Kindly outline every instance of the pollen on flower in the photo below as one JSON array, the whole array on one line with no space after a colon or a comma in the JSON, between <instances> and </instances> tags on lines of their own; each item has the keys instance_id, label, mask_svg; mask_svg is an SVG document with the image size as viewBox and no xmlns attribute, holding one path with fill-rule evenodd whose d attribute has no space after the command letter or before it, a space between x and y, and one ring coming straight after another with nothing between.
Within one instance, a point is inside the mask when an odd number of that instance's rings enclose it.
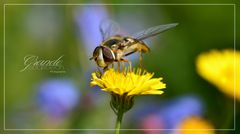
<instances>
[{"instance_id":1,"label":"pollen on flower","mask_svg":"<svg viewBox=\"0 0 240 134\"><path fill-rule=\"evenodd\" d=\"M120 72L112 68L111 68L105 72L101 77L98 77L96 72L92 73L92 77L91 86L95 86L96 85L100 87L104 91L120 95L124 94L128 96L145 95L150 94L155 95L153 94L158 95L163 93L162 89L166 88L166 84L161 81L163 77L157 78L153 78L154 73L150 73L141 69L136 69L132 71L128 71L131 69L127 69L124 71Z\"/></svg>"},{"instance_id":2,"label":"pollen on flower","mask_svg":"<svg viewBox=\"0 0 240 134\"><path fill-rule=\"evenodd\" d=\"M240 87L239 83L236 82L239 81L240 71L240 62L239 64L240 58L240 52L236 50L235 55L233 50L225 50L221 51L213 50L212 51L205 53L200 54L197 58L196 62L198 74L217 87L223 92L230 96L234 97L234 88L235 90L235 94L237 99L240 100Z\"/></svg>"}]
</instances>

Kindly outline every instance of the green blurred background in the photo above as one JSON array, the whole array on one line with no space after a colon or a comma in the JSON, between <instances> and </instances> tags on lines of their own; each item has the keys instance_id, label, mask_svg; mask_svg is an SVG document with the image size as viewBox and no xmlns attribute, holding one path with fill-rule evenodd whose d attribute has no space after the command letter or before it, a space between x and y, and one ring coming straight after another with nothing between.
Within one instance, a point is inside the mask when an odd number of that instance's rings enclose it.
<instances>
[{"instance_id":1,"label":"green blurred background","mask_svg":"<svg viewBox=\"0 0 240 134\"><path fill-rule=\"evenodd\" d=\"M202 52L208 51L212 49L233 49L234 39L234 14L233 5L108 5L104 6L68 5L5 5L5 105L5 129L110 129L114 128L115 116L110 108L109 103L110 96L106 93L99 91L99 89L90 87L89 83L91 72L96 69L96 65L89 59L92 54L93 48L101 43L94 38L99 37L98 33L91 32L89 35L83 31L95 24L88 11L95 10L96 16L104 15L117 22L126 33L134 33L155 25L177 22L180 24L177 27L147 41L152 51L148 54L144 55L144 67L151 72L155 72L155 77L162 77L167 86L164 94L160 96L149 96L137 97L135 100L136 107L140 107L144 101L156 104L171 100L177 97L187 95L194 95L199 97L203 106L202 116L213 124L214 128L219 129L231 129L234 127L233 118L233 99L220 92L217 88L203 79L197 74L195 62L196 56ZM53 117L41 111L42 102L37 99L39 94L38 90L40 84L53 79L70 80L80 92L75 106L64 115ZM48 70L27 70L21 73L20 71L24 66L24 57L28 54L38 56L43 59L48 59L53 60L63 55L64 72L51 72ZM123 120L123 128L140 128L131 121L131 115L138 111L133 109L126 114L125 123ZM89 1L55 1L41 1L37 3L82 3ZM77 133L77 131L42 131L39 133ZM22 1L7 1L4 3L36 3L35 1L26 0ZM110 131L81 131L78 133L113 133ZM232 1L218 0L210 3L224 3ZM85 42L90 40L97 42L91 46ZM217 131L214 133L235 133L232 131ZM100 3L119 3L119 1L109 1L107 0ZM133 1L130 3L146 3L150 1ZM169 1L156 1L152 3L163 3ZM237 33L236 43L238 43L240 38ZM139 133L138 131L124 132L127 133ZM239 118L239 112L237 112L235 119ZM239 111L239 102L237 102L237 111ZM33 133L33 132L23 131L21 133ZM84 23L85 19L89 20L89 23ZM204 3L208 1L200 1L197 3ZM122 0L121 4L129 1ZM139 60L135 59L136 66ZM184 1L187 3L193 3L190 1ZM16 133L12 131L8 133ZM237 20L237 27L239 23Z\"/></svg>"}]
</instances>

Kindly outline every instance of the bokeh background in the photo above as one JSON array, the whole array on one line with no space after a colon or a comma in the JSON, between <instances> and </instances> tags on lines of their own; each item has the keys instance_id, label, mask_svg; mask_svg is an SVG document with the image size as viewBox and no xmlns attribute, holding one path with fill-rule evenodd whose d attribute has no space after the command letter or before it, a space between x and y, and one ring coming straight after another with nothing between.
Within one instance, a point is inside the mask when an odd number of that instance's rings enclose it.
<instances>
[{"instance_id":1,"label":"bokeh background","mask_svg":"<svg viewBox=\"0 0 240 134\"><path fill-rule=\"evenodd\" d=\"M176 130L169 129L179 129L185 119L196 119L192 126L204 125L211 129L234 129L234 119L239 118L239 102L236 101L236 114L234 118L234 101L233 96L227 96L216 87L201 77L196 70L196 57L201 53L214 49L221 50L234 48L234 12L233 5L5 5L5 129L114 129L115 116L109 105L110 95L95 87L89 85L91 74L96 68L95 62L89 60L95 47L101 43L101 35L99 31L99 23L104 19L110 19L116 21L121 26L121 31L127 35L140 31L152 26L176 22L180 24L177 27L150 39L146 40L151 49L150 53L144 55L143 60L144 68L151 72L155 72L155 77L162 77L167 86L163 95L159 96L144 96L136 97L134 107L126 113L123 121L122 128L129 129L149 129L153 128L170 130L156 131L139 130L135 131L125 131L121 133L166 134L181 133ZM63 55L61 71L51 71L47 69L30 69L20 72L24 67L24 58L28 55L33 55L45 60L55 60ZM86 131L41 131L41 133L83 133L90 134L113 133L113 131ZM234 131L204 131L201 133L234 133ZM130 57L136 67L138 64L138 54ZM100 1L104 3L110 3L113 1ZM25 0L26 4L34 2ZM33 133L30 131L21 131L25 133ZM237 44L240 38L236 35ZM55 4L60 1L51 1ZM24 3L17 0L16 3Z\"/></svg>"}]
</instances>

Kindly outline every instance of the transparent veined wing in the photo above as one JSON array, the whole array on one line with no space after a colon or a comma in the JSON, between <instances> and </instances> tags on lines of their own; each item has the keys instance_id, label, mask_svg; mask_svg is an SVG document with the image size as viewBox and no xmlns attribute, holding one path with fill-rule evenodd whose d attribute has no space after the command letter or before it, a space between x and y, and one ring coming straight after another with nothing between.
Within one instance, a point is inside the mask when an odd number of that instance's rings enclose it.
<instances>
[{"instance_id":1,"label":"transparent veined wing","mask_svg":"<svg viewBox=\"0 0 240 134\"><path fill-rule=\"evenodd\" d=\"M119 31L120 29L119 24L111 20L103 20L100 24L99 29L102 36L102 41L104 41L112 36L116 35Z\"/></svg>"},{"instance_id":2,"label":"transparent veined wing","mask_svg":"<svg viewBox=\"0 0 240 134\"><path fill-rule=\"evenodd\" d=\"M144 30L132 35L132 37L139 40L143 40L156 35L168 30L177 26L179 24L177 23L172 23L170 24L160 25L148 28L149 29Z\"/></svg>"}]
</instances>

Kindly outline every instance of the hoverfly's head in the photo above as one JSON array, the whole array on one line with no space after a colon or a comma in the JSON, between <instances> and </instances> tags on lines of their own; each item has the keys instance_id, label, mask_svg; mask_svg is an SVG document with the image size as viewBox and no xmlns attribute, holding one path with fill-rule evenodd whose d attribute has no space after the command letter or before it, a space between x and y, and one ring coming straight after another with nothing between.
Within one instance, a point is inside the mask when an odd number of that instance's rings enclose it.
<instances>
[{"instance_id":1,"label":"hoverfly's head","mask_svg":"<svg viewBox=\"0 0 240 134\"><path fill-rule=\"evenodd\" d=\"M107 66L104 60L103 53L103 51L102 46L99 46L95 48L93 52L93 56L89 59L92 60L94 59L96 63L99 67L106 67Z\"/></svg>"},{"instance_id":2,"label":"hoverfly's head","mask_svg":"<svg viewBox=\"0 0 240 134\"><path fill-rule=\"evenodd\" d=\"M115 56L112 50L107 47L103 46L99 46L95 48L93 52L93 56L89 59L91 60L94 59L96 63L99 67L105 68L108 64L112 63L115 59Z\"/></svg>"}]
</instances>

